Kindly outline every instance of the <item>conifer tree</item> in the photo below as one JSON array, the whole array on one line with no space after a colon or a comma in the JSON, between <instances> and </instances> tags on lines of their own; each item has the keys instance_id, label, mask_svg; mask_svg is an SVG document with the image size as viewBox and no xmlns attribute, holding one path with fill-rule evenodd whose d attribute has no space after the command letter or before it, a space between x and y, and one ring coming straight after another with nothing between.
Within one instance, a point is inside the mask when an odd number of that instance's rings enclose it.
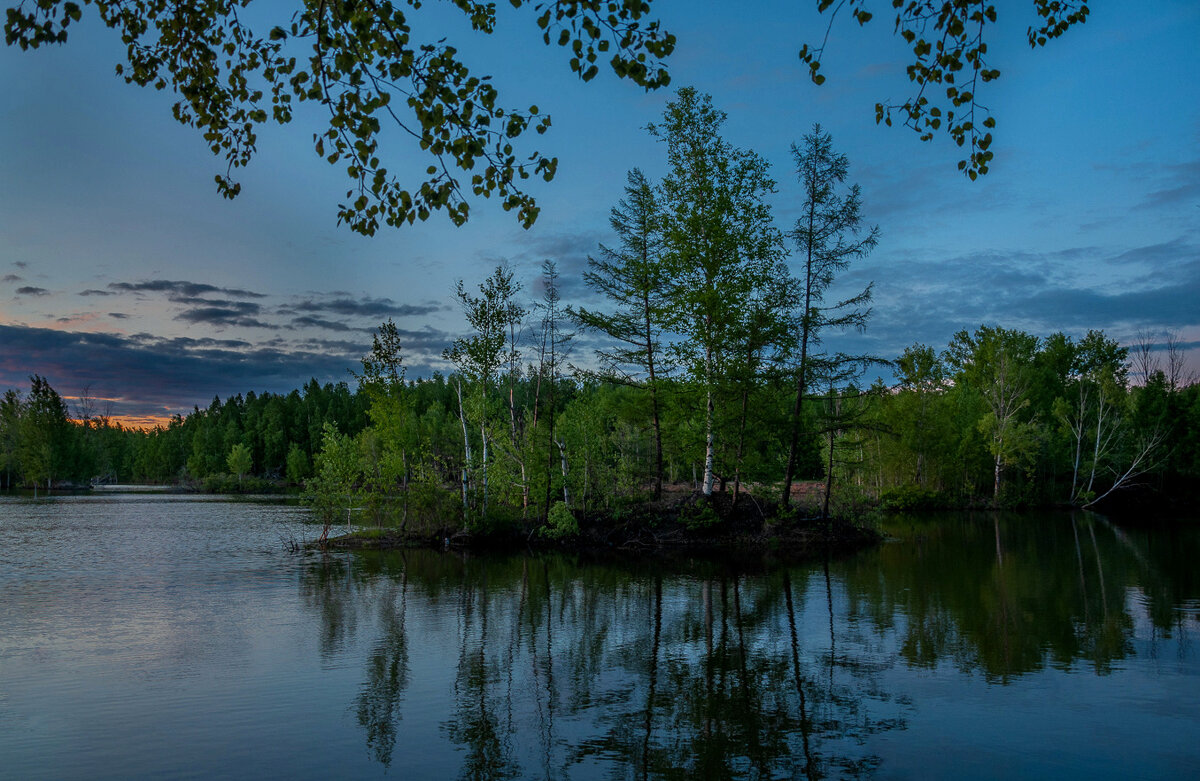
<instances>
[{"instance_id":1,"label":"conifer tree","mask_svg":"<svg viewBox=\"0 0 1200 781\"><path fill-rule=\"evenodd\" d=\"M824 297L837 273L845 269L852 261L866 256L878 243L878 227L863 231L860 189L855 184L841 191L848 175L849 163L847 156L834 151L831 135L823 131L818 123L792 150L804 194L802 213L791 235L800 256L800 268L792 370L796 389L791 418L789 451L781 502L789 504L799 456L803 403L812 378L811 353L826 330L853 327L863 328L871 311L866 306L871 296L871 286L856 295L829 306L824 305Z\"/></svg>"},{"instance_id":2,"label":"conifer tree","mask_svg":"<svg viewBox=\"0 0 1200 781\"><path fill-rule=\"evenodd\" d=\"M650 396L655 448L654 497L661 498L663 478L663 456L659 391L659 379L665 372L662 337L668 312L665 287L667 272L664 265L661 220L653 188L640 169L628 172L625 196L610 212L610 225L621 241L616 249L600 245L600 258L589 257L585 282L592 291L603 296L611 311L579 307L570 311L582 327L605 334L615 341L615 345L598 348L597 353L605 378L645 388Z\"/></svg>"}]
</instances>

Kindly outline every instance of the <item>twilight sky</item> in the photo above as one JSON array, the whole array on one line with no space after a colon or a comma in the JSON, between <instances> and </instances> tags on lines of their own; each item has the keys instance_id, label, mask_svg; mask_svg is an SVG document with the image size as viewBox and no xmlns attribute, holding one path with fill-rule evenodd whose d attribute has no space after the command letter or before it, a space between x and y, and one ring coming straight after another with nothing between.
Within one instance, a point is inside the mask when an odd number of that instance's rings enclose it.
<instances>
[{"instance_id":1,"label":"twilight sky","mask_svg":"<svg viewBox=\"0 0 1200 781\"><path fill-rule=\"evenodd\" d=\"M991 173L972 184L956 171L959 150L946 137L924 144L909 130L875 125L873 104L907 97L906 45L894 36L885 3L867 28L840 17L828 44L823 87L813 86L795 52L826 29L811 0L770 0L741 4L705 0L656 0L654 10L679 40L670 64L673 87L649 94L606 73L585 85L569 73L563 50L543 46L531 15L502 6L496 36L477 36L436 2L421 8L435 38L448 35L475 70L492 73L503 105L539 105L554 121L536 148L560 159L555 182L533 186L542 215L528 232L494 202L474 200L469 225L457 229L443 217L366 239L336 225L335 207L346 181L310 149L320 118L300 111L290 126L263 129L256 160L237 173L243 195L231 202L217 196L212 177L225 170L196 132L173 122L170 94L126 85L112 73L122 45L86 14L66 47L30 52L0 47L0 368L0 388L27 389L29 373L41 373L67 398L89 390L116 415L147 423L241 391L287 392L309 380L347 381L375 326L391 316L405 335L410 377L441 368L440 351L465 325L450 296L457 278L473 286L502 261L510 264L532 298L543 258L558 260L568 302L583 301L582 270L600 242L612 242L607 219L633 166L658 179L665 172L665 150L646 133L678 86L695 85L729 115L725 137L770 159L779 185L773 204L781 228L794 223L800 197L788 147L819 121L851 161L851 180L862 184L865 218L881 228L880 248L842 277L845 292L876 282L875 315L865 335L847 336L839 346L893 357L915 341L941 348L955 331L988 323L1044 334L1101 328L1126 344L1141 330L1176 333L1200 368L1200 49L1200 5L1193 0L1094 0L1090 20L1042 50L1030 51L1023 34L1033 19L1032 2L1003 3L988 53L1003 75L979 93L998 121ZM428 162L398 134L386 156L420 174Z\"/></svg>"}]
</instances>

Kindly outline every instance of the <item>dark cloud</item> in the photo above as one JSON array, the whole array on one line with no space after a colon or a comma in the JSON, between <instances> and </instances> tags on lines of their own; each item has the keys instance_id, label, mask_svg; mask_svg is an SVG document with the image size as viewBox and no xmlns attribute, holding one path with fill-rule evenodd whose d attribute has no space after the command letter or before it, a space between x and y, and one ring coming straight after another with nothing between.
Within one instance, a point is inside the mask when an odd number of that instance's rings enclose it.
<instances>
[{"instance_id":1,"label":"dark cloud","mask_svg":"<svg viewBox=\"0 0 1200 781\"><path fill-rule=\"evenodd\" d=\"M360 351L334 351L329 344L320 349L286 349L252 344L234 339L161 338L146 334L131 335L83 333L0 324L0 388L25 386L29 375L36 372L48 378L58 392L70 395L89 385L97 397L126 400L114 414L153 415L188 412L196 404L207 404L215 395L226 396L251 390L284 393L301 386L311 377L323 382L347 380L349 367L357 366Z\"/></svg>"},{"instance_id":2,"label":"dark cloud","mask_svg":"<svg viewBox=\"0 0 1200 781\"><path fill-rule=\"evenodd\" d=\"M288 393L315 377L320 383L350 381L349 369L359 368L359 360L370 348L370 339L285 339L276 334L258 343L236 338L164 337L144 332L129 334L80 332L0 324L0 390L9 387L25 388L29 374L40 373L62 394L71 395L88 386L96 397L111 400L109 414L136 416L186 414L196 405L207 405L214 395L224 397L246 391ZM409 377L427 376L442 365L439 354L450 341L448 333L427 327L400 331Z\"/></svg>"},{"instance_id":3,"label":"dark cloud","mask_svg":"<svg viewBox=\"0 0 1200 781\"><path fill-rule=\"evenodd\" d=\"M49 291L45 288L29 286L24 286L19 288L15 291L17 295L42 296L49 295Z\"/></svg>"},{"instance_id":4,"label":"dark cloud","mask_svg":"<svg viewBox=\"0 0 1200 781\"><path fill-rule=\"evenodd\" d=\"M370 350L370 343L341 340L306 339L296 343L295 347L298 349L336 353L351 355L364 355Z\"/></svg>"},{"instance_id":5,"label":"dark cloud","mask_svg":"<svg viewBox=\"0 0 1200 781\"><path fill-rule=\"evenodd\" d=\"M360 327L353 327L343 322L325 319L309 315L292 318L291 325L295 327L308 327L319 328L331 331L340 332L373 332L374 328Z\"/></svg>"},{"instance_id":6,"label":"dark cloud","mask_svg":"<svg viewBox=\"0 0 1200 781\"><path fill-rule=\"evenodd\" d=\"M215 306L236 309L248 314L261 312L261 305L253 302L241 301L233 301L228 299L210 298L198 296L172 296L169 300L173 303L192 306Z\"/></svg>"},{"instance_id":7,"label":"dark cloud","mask_svg":"<svg viewBox=\"0 0 1200 781\"><path fill-rule=\"evenodd\" d=\"M608 240L608 236L597 231L582 231L573 233L562 233L538 235L522 241L523 252L517 254L539 263L545 259L553 260L562 265L584 261L588 255L595 254L600 243Z\"/></svg>"},{"instance_id":8,"label":"dark cloud","mask_svg":"<svg viewBox=\"0 0 1200 781\"><path fill-rule=\"evenodd\" d=\"M96 289L89 289L80 292L78 295L83 296L107 296L116 295L113 292Z\"/></svg>"},{"instance_id":9,"label":"dark cloud","mask_svg":"<svg viewBox=\"0 0 1200 781\"><path fill-rule=\"evenodd\" d=\"M405 362L437 359L454 338L447 332L426 326L424 328L412 330L397 328L397 333L400 339ZM313 337L302 337L290 343L290 347L298 349L343 351L359 357L371 349L371 342L368 338L361 341L330 340ZM353 329L373 334L374 329ZM264 344L274 343L278 346L278 339Z\"/></svg>"},{"instance_id":10,"label":"dark cloud","mask_svg":"<svg viewBox=\"0 0 1200 781\"><path fill-rule=\"evenodd\" d=\"M18 275L14 274L6 274L1 280L7 283L13 283L23 281L23 278Z\"/></svg>"},{"instance_id":11,"label":"dark cloud","mask_svg":"<svg viewBox=\"0 0 1200 781\"><path fill-rule=\"evenodd\" d=\"M258 328L278 328L278 326L265 322L253 316L258 312L259 306L252 304L246 306L199 306L186 309L175 316L175 320L196 324L202 324L220 327L230 327L234 326Z\"/></svg>"},{"instance_id":12,"label":"dark cloud","mask_svg":"<svg viewBox=\"0 0 1200 781\"><path fill-rule=\"evenodd\" d=\"M235 350L255 346L249 341L238 339L228 339L177 337L166 338L144 333L139 333L130 338L144 345L168 347L172 349L186 350L228 349Z\"/></svg>"},{"instance_id":13,"label":"dark cloud","mask_svg":"<svg viewBox=\"0 0 1200 781\"><path fill-rule=\"evenodd\" d=\"M1179 204L1200 203L1200 159L1165 167L1165 180L1161 188L1148 193L1143 201L1135 209L1155 209Z\"/></svg>"},{"instance_id":14,"label":"dark cloud","mask_svg":"<svg viewBox=\"0 0 1200 781\"><path fill-rule=\"evenodd\" d=\"M1075 248L1047 254L989 252L942 259L925 258L913 253L896 253L859 266L844 274L834 294L850 295L872 280L876 281L873 318L864 336L830 336L831 343L866 344L884 357L892 357L916 341L942 347L953 333L991 323L1044 335L1059 331L1078 336L1094 327L1120 339L1140 328L1181 329L1200 325L1200 247L1182 238L1104 256L1093 248Z\"/></svg>"},{"instance_id":15,"label":"dark cloud","mask_svg":"<svg viewBox=\"0 0 1200 781\"><path fill-rule=\"evenodd\" d=\"M227 288L214 286L210 284L171 280L152 280L136 283L117 282L108 284L108 288L114 291L141 293L145 292L166 293L171 301L180 298L192 298L207 294L218 293L238 298L266 298L264 294L237 288Z\"/></svg>"},{"instance_id":16,"label":"dark cloud","mask_svg":"<svg viewBox=\"0 0 1200 781\"><path fill-rule=\"evenodd\" d=\"M443 304L432 302L418 305L400 304L389 298L369 298L355 299L343 294L343 296L326 300L306 299L293 304L284 306L279 309L280 314L307 313L328 313L346 316L366 316L378 318L382 316L403 317L427 315L445 308Z\"/></svg>"},{"instance_id":17,"label":"dark cloud","mask_svg":"<svg viewBox=\"0 0 1200 781\"><path fill-rule=\"evenodd\" d=\"M115 312L107 313L110 318L121 320L128 319L130 315L123 313Z\"/></svg>"},{"instance_id":18,"label":"dark cloud","mask_svg":"<svg viewBox=\"0 0 1200 781\"><path fill-rule=\"evenodd\" d=\"M24 261L16 261L12 264L17 268L24 269L28 268L28 263Z\"/></svg>"},{"instance_id":19,"label":"dark cloud","mask_svg":"<svg viewBox=\"0 0 1200 781\"><path fill-rule=\"evenodd\" d=\"M522 273L528 273L525 269L533 270L530 278L518 280L526 286L531 298L540 299L545 290L541 272L542 262L549 259L555 263L559 274L558 284L560 296L569 301L585 301L592 295L584 283L584 274L588 267L588 257L599 255L601 243L610 248L618 248L620 240L612 231L582 231L573 233L558 233L535 236L522 240L521 245L510 254L511 259L522 268Z\"/></svg>"},{"instance_id":20,"label":"dark cloud","mask_svg":"<svg viewBox=\"0 0 1200 781\"><path fill-rule=\"evenodd\" d=\"M1164 276L1172 274L1179 268L1187 265L1200 256L1200 248L1181 235L1173 240L1129 249L1114 256L1108 263L1117 267L1135 265L1145 266L1147 271L1141 278L1140 284L1151 287L1159 284Z\"/></svg>"},{"instance_id":21,"label":"dark cloud","mask_svg":"<svg viewBox=\"0 0 1200 781\"><path fill-rule=\"evenodd\" d=\"M239 326L244 327L269 328L277 327L260 320L257 316L261 313L261 306L255 302L235 301L219 299L208 299L186 296L177 300L181 303L185 303L190 306L177 314L174 319L194 324L204 324L219 327Z\"/></svg>"},{"instance_id":22,"label":"dark cloud","mask_svg":"<svg viewBox=\"0 0 1200 781\"><path fill-rule=\"evenodd\" d=\"M448 346L452 340L451 335L447 332L427 326L421 329L416 330L396 329L407 355L432 353L439 356L444 348Z\"/></svg>"}]
</instances>

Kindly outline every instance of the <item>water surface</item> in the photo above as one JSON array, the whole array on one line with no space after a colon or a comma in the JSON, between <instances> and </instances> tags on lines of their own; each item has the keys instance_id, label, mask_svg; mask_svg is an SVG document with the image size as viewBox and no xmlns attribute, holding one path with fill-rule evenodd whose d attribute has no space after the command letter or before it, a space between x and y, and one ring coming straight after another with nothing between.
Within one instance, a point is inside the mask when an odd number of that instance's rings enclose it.
<instances>
[{"instance_id":1,"label":"water surface","mask_svg":"<svg viewBox=\"0 0 1200 781\"><path fill-rule=\"evenodd\" d=\"M1189 778L1200 764L1200 576L1196 525L1123 528L1094 515L941 515L898 519L887 528L895 540L853 558L786 566L772 562L591 560L559 555L471 556L443 552L296 554L288 543L318 535L300 508L281 502L147 494L0 500L0 776L13 778L250 777L553 778L894 778L969 777Z\"/></svg>"}]
</instances>

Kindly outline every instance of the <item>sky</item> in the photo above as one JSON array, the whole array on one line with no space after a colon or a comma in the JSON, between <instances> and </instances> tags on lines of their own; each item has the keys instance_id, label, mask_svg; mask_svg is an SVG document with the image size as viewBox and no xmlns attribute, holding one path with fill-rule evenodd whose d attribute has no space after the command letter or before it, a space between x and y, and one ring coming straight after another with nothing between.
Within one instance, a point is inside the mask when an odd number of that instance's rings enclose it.
<instances>
[{"instance_id":1,"label":"sky","mask_svg":"<svg viewBox=\"0 0 1200 781\"><path fill-rule=\"evenodd\" d=\"M172 120L172 94L125 84L113 71L124 50L112 32L86 15L65 46L33 51L0 47L0 386L26 391L31 373L45 376L74 409L81 394L125 423L152 424L240 392L287 392L309 381L348 383L378 324L393 317L403 337L410 378L446 369L440 353L466 326L451 292L458 279L472 289L500 263L510 267L532 301L543 258L557 261L567 303L595 304L581 280L589 255L615 240L607 221L634 166L656 180L666 173L665 148L647 133L679 86L695 86L728 115L724 138L769 160L778 186L771 203L781 230L795 223L801 198L789 147L819 122L851 161L850 180L861 185L864 219L881 230L878 248L842 275L832 296L874 283L874 312L866 332L835 337L833 347L892 358L918 341L941 349L956 331L988 325L1078 336L1095 327L1127 345L1147 333L1160 345L1171 332L1200 369L1200 54L1200 5L1193 0L1094 0L1089 21L1042 49L1030 50L1024 30L1036 21L1032 2L1003 3L988 54L1003 75L978 93L997 119L991 171L973 183L957 172L958 150L947 137L923 143L910 130L875 124L874 104L907 98L906 45L894 35L886 3L863 29L847 15L832 28L819 87L812 84L796 51L826 31L812 1L654 0L654 12L679 41L670 59L671 87L649 93L606 72L584 84L569 72L565 50L543 46L532 15L501 2L494 36L472 33L448 3L425 3L415 20L435 39L447 35L473 69L491 74L506 106L538 105L554 122L534 148L560 159L555 181L531 185L542 214L528 231L494 201L475 200L468 225L456 228L443 216L366 238L336 224L336 205L346 189L344 176L315 155L311 141L321 116L301 111L291 125L262 129L257 157L236 175L243 193L231 202L218 196L212 178L225 170L197 133ZM390 134L390 168L421 174L428 163L414 145ZM265 31L291 13L261 1L250 9Z\"/></svg>"}]
</instances>

